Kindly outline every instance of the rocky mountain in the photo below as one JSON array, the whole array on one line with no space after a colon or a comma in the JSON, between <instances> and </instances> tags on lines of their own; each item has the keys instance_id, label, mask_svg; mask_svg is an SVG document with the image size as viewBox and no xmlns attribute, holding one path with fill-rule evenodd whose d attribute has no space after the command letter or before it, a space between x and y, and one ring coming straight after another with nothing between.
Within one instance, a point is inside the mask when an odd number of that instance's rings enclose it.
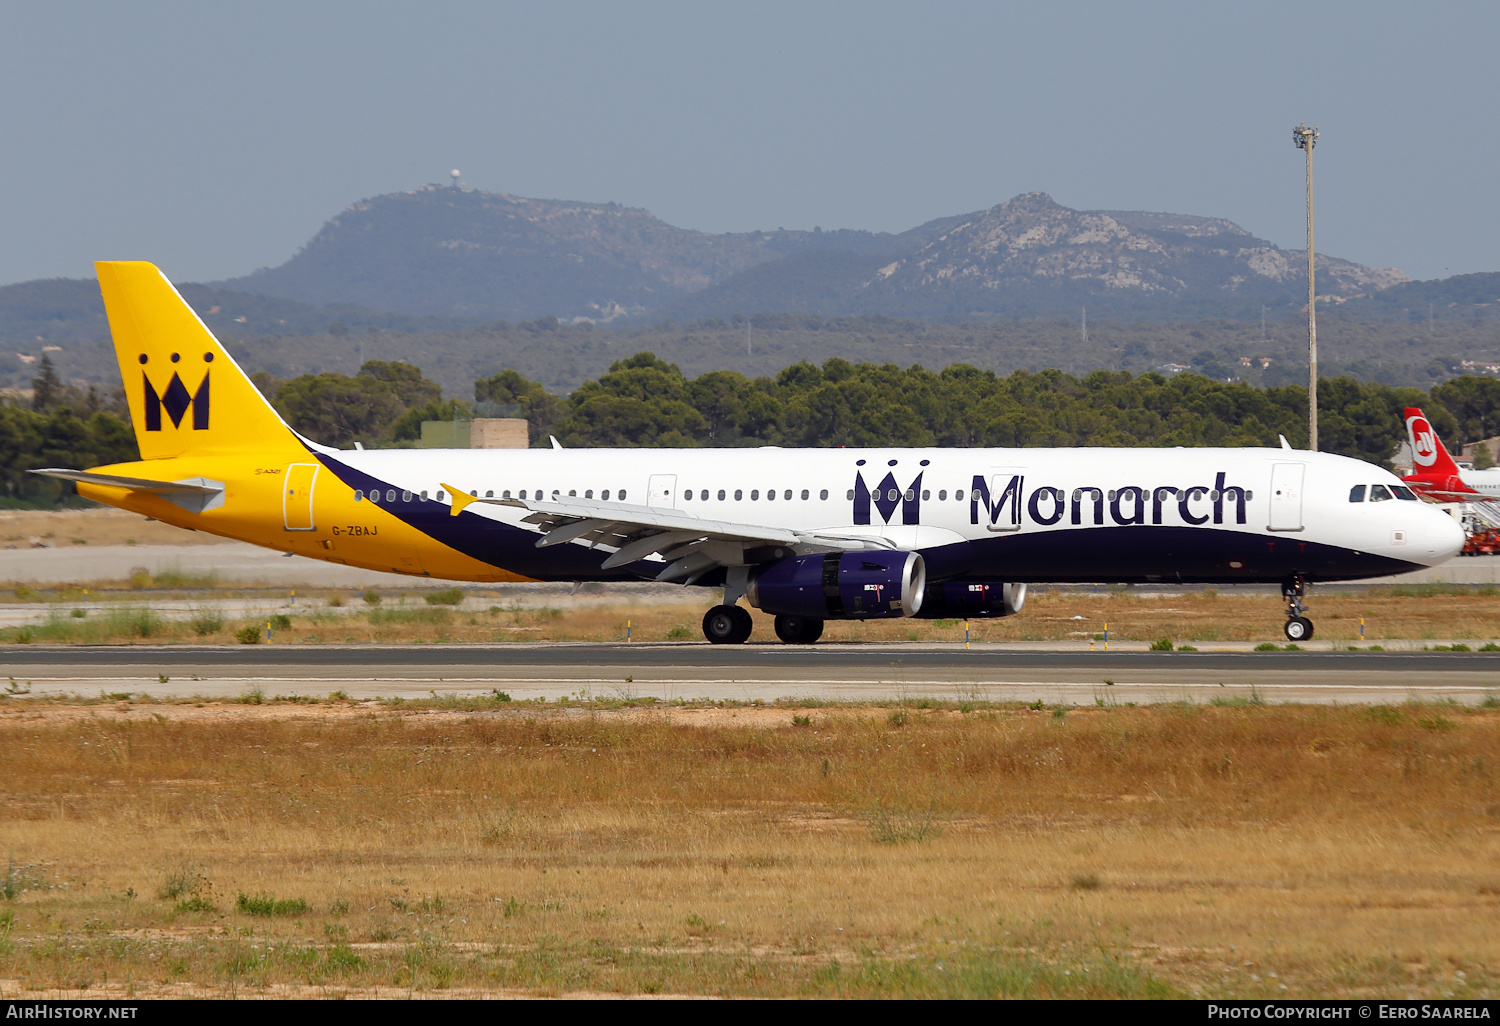
<instances>
[{"instance_id":1,"label":"rocky mountain","mask_svg":"<svg viewBox=\"0 0 1500 1026\"><path fill-rule=\"evenodd\" d=\"M384 310L517 320L546 316L606 320L657 309L755 265L806 250L893 253L911 245L898 237L861 231L774 231L715 235L673 227L646 211L619 205L530 199L466 188L431 186L360 201L333 218L288 263L220 284L227 289L283 296L315 304L348 303Z\"/></svg>"},{"instance_id":2,"label":"rocky mountain","mask_svg":"<svg viewBox=\"0 0 1500 1026\"><path fill-rule=\"evenodd\" d=\"M357 202L331 220L286 264L219 284L225 290L273 295L317 305L346 304L401 313L518 320L554 315L560 318L727 317L735 313L774 312L950 318L1037 315L1093 304L1100 316L1258 316L1261 304L1279 308L1302 304L1304 257L1296 250L1283 250L1226 220L1168 213L1072 210L1041 193L1025 194L986 210L939 219L898 235L849 230L767 231L714 235L671 226L647 211L620 205L532 199L465 188L431 186ZM1373 292L1407 280L1398 270L1368 268L1334 257L1320 257L1320 294L1334 301Z\"/></svg>"},{"instance_id":3,"label":"rocky mountain","mask_svg":"<svg viewBox=\"0 0 1500 1026\"><path fill-rule=\"evenodd\" d=\"M1263 303L1271 308L1305 305L1305 251L1283 250L1226 220L1164 213L1072 210L1041 193L1030 193L965 217L952 218L926 242L890 261L821 261L810 275L803 257L793 278L805 304L776 308L827 315L869 313L931 318L978 318L1069 311L1087 304L1100 316L1255 316ZM1342 259L1318 255L1318 291L1325 302L1339 302L1408 281L1400 270L1368 268ZM676 305L675 311L703 316L733 308L751 310L763 283L777 278L776 264L745 271Z\"/></svg>"}]
</instances>

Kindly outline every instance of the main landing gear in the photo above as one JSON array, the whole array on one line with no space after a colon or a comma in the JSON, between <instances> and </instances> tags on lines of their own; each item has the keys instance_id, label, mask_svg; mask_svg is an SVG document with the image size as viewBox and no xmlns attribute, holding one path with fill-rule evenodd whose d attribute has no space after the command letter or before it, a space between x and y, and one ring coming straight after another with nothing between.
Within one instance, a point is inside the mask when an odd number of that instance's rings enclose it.
<instances>
[{"instance_id":1,"label":"main landing gear","mask_svg":"<svg viewBox=\"0 0 1500 1026\"><path fill-rule=\"evenodd\" d=\"M715 644L743 644L752 634L753 622L750 612L738 605L720 605L708 610L703 620L703 632L708 641ZM780 640L788 644L813 644L821 637L824 627L824 620L797 616L777 615L774 621L775 632Z\"/></svg>"},{"instance_id":2,"label":"main landing gear","mask_svg":"<svg viewBox=\"0 0 1500 1026\"><path fill-rule=\"evenodd\" d=\"M705 614L702 624L704 634L708 641L715 644L743 644L750 636L753 629L753 621L749 611L737 605L720 605L712 608Z\"/></svg>"},{"instance_id":3,"label":"main landing gear","mask_svg":"<svg viewBox=\"0 0 1500 1026\"><path fill-rule=\"evenodd\" d=\"M1284 634L1289 641L1296 642L1310 640L1314 632L1314 626L1311 620L1302 615L1306 608L1303 598L1306 593L1307 583L1301 576L1295 576L1282 584L1282 595L1287 601L1287 620L1284 626Z\"/></svg>"},{"instance_id":4,"label":"main landing gear","mask_svg":"<svg viewBox=\"0 0 1500 1026\"><path fill-rule=\"evenodd\" d=\"M798 616L778 615L774 621L775 631L779 639L788 644L814 644L821 636L824 629L824 620Z\"/></svg>"}]
</instances>

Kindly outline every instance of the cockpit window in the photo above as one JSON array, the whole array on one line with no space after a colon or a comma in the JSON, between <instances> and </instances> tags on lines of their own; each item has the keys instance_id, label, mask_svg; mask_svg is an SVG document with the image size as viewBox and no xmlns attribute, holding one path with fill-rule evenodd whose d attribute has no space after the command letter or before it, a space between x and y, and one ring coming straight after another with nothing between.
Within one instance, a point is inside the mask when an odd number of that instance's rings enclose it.
<instances>
[{"instance_id":1,"label":"cockpit window","mask_svg":"<svg viewBox=\"0 0 1500 1026\"><path fill-rule=\"evenodd\" d=\"M1392 499L1393 497L1385 485L1377 484L1370 486L1370 491L1369 498L1371 502L1378 502Z\"/></svg>"},{"instance_id":2,"label":"cockpit window","mask_svg":"<svg viewBox=\"0 0 1500 1026\"><path fill-rule=\"evenodd\" d=\"M1350 503L1360 503L1365 501L1366 485L1357 485L1352 487L1349 496Z\"/></svg>"},{"instance_id":3,"label":"cockpit window","mask_svg":"<svg viewBox=\"0 0 1500 1026\"><path fill-rule=\"evenodd\" d=\"M1399 500L1417 501L1417 496L1408 488L1404 486L1392 485L1391 490Z\"/></svg>"}]
</instances>

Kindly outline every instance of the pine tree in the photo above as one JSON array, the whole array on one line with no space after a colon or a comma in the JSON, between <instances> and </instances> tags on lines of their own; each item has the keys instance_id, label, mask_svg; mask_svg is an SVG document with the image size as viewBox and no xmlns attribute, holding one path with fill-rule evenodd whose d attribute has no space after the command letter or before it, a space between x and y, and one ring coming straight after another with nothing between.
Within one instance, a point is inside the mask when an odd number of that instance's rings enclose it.
<instances>
[{"instance_id":1,"label":"pine tree","mask_svg":"<svg viewBox=\"0 0 1500 1026\"><path fill-rule=\"evenodd\" d=\"M32 409L37 412L49 412L57 403L63 394L63 385L55 370L49 355L44 352L39 367L40 375L31 381L33 390Z\"/></svg>"}]
</instances>

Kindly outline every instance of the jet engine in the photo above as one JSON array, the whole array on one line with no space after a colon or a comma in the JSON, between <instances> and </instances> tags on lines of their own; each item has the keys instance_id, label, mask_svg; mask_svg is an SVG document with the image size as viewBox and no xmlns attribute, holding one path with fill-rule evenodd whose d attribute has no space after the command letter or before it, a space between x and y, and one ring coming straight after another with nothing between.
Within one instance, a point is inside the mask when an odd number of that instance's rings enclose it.
<instances>
[{"instance_id":1,"label":"jet engine","mask_svg":"<svg viewBox=\"0 0 1500 1026\"><path fill-rule=\"evenodd\" d=\"M751 605L768 613L820 620L908 617L918 615L927 592L925 565L920 553L879 550L875 551L838 552L787 558L767 566L751 577L746 595Z\"/></svg>"},{"instance_id":2,"label":"jet engine","mask_svg":"<svg viewBox=\"0 0 1500 1026\"><path fill-rule=\"evenodd\" d=\"M979 582L941 582L927 585L918 615L922 618L975 619L1006 617L1019 613L1024 605L1027 587L1025 583Z\"/></svg>"}]
</instances>

